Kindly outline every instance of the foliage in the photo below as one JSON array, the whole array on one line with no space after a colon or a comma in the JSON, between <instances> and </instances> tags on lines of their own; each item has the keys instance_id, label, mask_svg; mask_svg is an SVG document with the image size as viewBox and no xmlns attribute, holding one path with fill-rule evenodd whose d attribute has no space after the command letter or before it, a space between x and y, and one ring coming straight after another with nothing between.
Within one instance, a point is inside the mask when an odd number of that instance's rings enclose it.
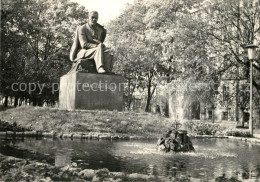
<instances>
[{"instance_id":1,"label":"foliage","mask_svg":"<svg viewBox=\"0 0 260 182\"><path fill-rule=\"evenodd\" d=\"M218 182L242 182L235 177L229 177L231 178L226 177L226 176L224 173L223 175L216 178L215 181Z\"/></svg>"},{"instance_id":2,"label":"foliage","mask_svg":"<svg viewBox=\"0 0 260 182\"><path fill-rule=\"evenodd\" d=\"M193 121L187 121L186 123L185 121L185 126L190 132L195 134L198 135L214 135L224 133L222 132L226 129L218 124L209 123Z\"/></svg>"},{"instance_id":3,"label":"foliage","mask_svg":"<svg viewBox=\"0 0 260 182\"><path fill-rule=\"evenodd\" d=\"M230 130L226 130L225 133L226 136L230 136L241 137L252 137L252 135L251 135L249 130L242 129L238 130L240 129L228 129Z\"/></svg>"},{"instance_id":4,"label":"foliage","mask_svg":"<svg viewBox=\"0 0 260 182\"><path fill-rule=\"evenodd\" d=\"M140 0L131 5L129 5L125 11L116 19L110 23L108 27L110 34L108 38L111 45L116 51L116 55L117 60L116 67L122 74L126 75L129 80L134 80L128 82L130 90L128 96L133 97L131 93L140 87L146 91L148 106L153 95L153 89L158 87L163 79L167 82L178 79L190 82L205 82L218 83L225 75L230 79L249 79L249 61L243 45L253 43L259 43L259 11L259 0L252 2L248 0L238 1L222 1L210 2L202 0L190 1L174 1L166 0L163 4L154 0L152 1ZM212 105L219 100L218 94L212 90L209 92L202 92L203 98ZM260 90L258 81L259 73L258 59L253 65L257 73L254 77L254 85L256 90ZM239 96L239 103L241 103L241 109L248 101L247 94Z\"/></svg>"},{"instance_id":5,"label":"foliage","mask_svg":"<svg viewBox=\"0 0 260 182\"><path fill-rule=\"evenodd\" d=\"M0 119L0 131L13 131L20 132L28 130L30 130L30 128L25 128L21 127L15 122L11 124L9 122L1 121Z\"/></svg>"},{"instance_id":6,"label":"foliage","mask_svg":"<svg viewBox=\"0 0 260 182\"><path fill-rule=\"evenodd\" d=\"M245 80L249 84L250 62L247 55L247 51L244 45L253 44L259 45L260 41L260 25L259 21L260 17L260 0L254 1L247 0L239 1L233 0L231 1L221 1L210 4L205 12L206 19L210 19L210 23L205 33L209 34L209 38L206 43L207 45L207 50L210 56L215 62L214 66L217 68L217 73L222 79L237 80ZM259 64L260 58L258 53L257 58L253 63L254 75L253 74L254 98L255 106L259 105L260 83L259 84L260 69ZM249 93L241 92L230 96L229 101L231 102L236 99L241 110L243 113L249 102Z\"/></svg>"},{"instance_id":7,"label":"foliage","mask_svg":"<svg viewBox=\"0 0 260 182\"><path fill-rule=\"evenodd\" d=\"M68 58L70 47L72 43L72 37L77 26L84 22L87 16L87 11L82 7L67 0L62 1L56 0L21 0L23 1L17 0L12 1L2 0L1 17L1 87L2 85L1 93L6 97L11 96L22 100L29 99L35 104L41 105L42 101L54 102L57 98L57 92L52 93L52 84L57 84L60 76L66 73L70 69L71 64ZM45 86L43 91L40 93L38 88L30 94L28 88L29 83L37 83ZM23 83L27 84L27 89L24 91L15 91L11 88L13 83Z\"/></svg>"},{"instance_id":8,"label":"foliage","mask_svg":"<svg viewBox=\"0 0 260 182\"><path fill-rule=\"evenodd\" d=\"M146 111L149 111L151 100L157 85L157 78L170 73L174 75L171 76L174 77L178 70L173 68L168 62L171 61L170 56L175 53L165 49L172 47L176 31L172 22L177 16L176 14L184 6L178 2L167 1L163 4L159 3L156 1L138 1L133 5L129 5L122 15L109 24L108 29L111 33L108 38L109 44L115 49L117 61L115 65L119 72L120 72L128 78L134 80L133 82L128 82L134 87L140 88L146 92L147 98ZM133 97L130 93L129 97ZM177 66L173 67L177 69Z\"/></svg>"}]
</instances>

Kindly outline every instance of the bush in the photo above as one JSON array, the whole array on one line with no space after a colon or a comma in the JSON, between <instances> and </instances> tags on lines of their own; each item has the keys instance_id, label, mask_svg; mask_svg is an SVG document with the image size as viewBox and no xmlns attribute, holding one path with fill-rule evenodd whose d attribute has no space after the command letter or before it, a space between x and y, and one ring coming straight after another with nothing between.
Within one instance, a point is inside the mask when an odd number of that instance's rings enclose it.
<instances>
[{"instance_id":1,"label":"bush","mask_svg":"<svg viewBox=\"0 0 260 182\"><path fill-rule=\"evenodd\" d=\"M0 120L0 131L15 131L17 132L30 131L30 129L25 129L27 128L22 127L15 122L11 123L13 124L3 121Z\"/></svg>"},{"instance_id":2,"label":"bush","mask_svg":"<svg viewBox=\"0 0 260 182\"><path fill-rule=\"evenodd\" d=\"M225 133L226 136L230 136L241 137L252 137L252 135L251 135L249 130L245 130L239 129L241 130L237 129L228 129L230 130L226 130Z\"/></svg>"},{"instance_id":3,"label":"bush","mask_svg":"<svg viewBox=\"0 0 260 182\"><path fill-rule=\"evenodd\" d=\"M201 135L219 135L224 133L225 127L221 127L219 124L207 123L201 122L195 121L197 122L191 121L185 122L185 124L186 127L189 131L190 132L194 134Z\"/></svg>"}]
</instances>

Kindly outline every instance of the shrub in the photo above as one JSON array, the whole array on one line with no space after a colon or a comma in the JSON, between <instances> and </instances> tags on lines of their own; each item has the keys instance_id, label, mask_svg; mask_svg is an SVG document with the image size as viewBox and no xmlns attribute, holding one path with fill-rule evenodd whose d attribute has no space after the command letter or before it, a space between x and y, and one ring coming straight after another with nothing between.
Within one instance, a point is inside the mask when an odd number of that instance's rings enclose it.
<instances>
[{"instance_id":1,"label":"shrub","mask_svg":"<svg viewBox=\"0 0 260 182\"><path fill-rule=\"evenodd\" d=\"M184 123L189 132L199 135L219 135L223 133L225 129L225 128L221 126L218 124L208 123L195 121L188 121Z\"/></svg>"},{"instance_id":2,"label":"shrub","mask_svg":"<svg viewBox=\"0 0 260 182\"><path fill-rule=\"evenodd\" d=\"M226 136L230 136L241 137L252 137L252 135L251 135L249 130L235 129L228 129L230 130L226 130L225 133Z\"/></svg>"}]
</instances>

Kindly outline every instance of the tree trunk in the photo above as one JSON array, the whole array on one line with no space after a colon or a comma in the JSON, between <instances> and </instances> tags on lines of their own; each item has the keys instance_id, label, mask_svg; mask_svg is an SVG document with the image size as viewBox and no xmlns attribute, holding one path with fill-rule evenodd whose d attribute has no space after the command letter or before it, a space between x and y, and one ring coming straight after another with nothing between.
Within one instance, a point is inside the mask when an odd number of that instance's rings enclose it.
<instances>
[{"instance_id":1,"label":"tree trunk","mask_svg":"<svg viewBox=\"0 0 260 182\"><path fill-rule=\"evenodd\" d=\"M150 112L151 111L150 106L151 96L148 94L146 105L145 112Z\"/></svg>"},{"instance_id":2,"label":"tree trunk","mask_svg":"<svg viewBox=\"0 0 260 182\"><path fill-rule=\"evenodd\" d=\"M21 106L23 102L23 100L25 99L21 98L19 100L19 106Z\"/></svg>"},{"instance_id":3,"label":"tree trunk","mask_svg":"<svg viewBox=\"0 0 260 182\"><path fill-rule=\"evenodd\" d=\"M145 110L145 112L150 112L151 110L150 106L152 97L155 90L156 86L154 87L152 91L151 92L152 82L152 77L153 76L149 77L148 86L147 84L148 89L147 100Z\"/></svg>"},{"instance_id":4,"label":"tree trunk","mask_svg":"<svg viewBox=\"0 0 260 182\"><path fill-rule=\"evenodd\" d=\"M37 101L37 106L43 107L41 106L43 106L43 102L42 98L38 98Z\"/></svg>"},{"instance_id":5,"label":"tree trunk","mask_svg":"<svg viewBox=\"0 0 260 182\"><path fill-rule=\"evenodd\" d=\"M241 125L244 129L245 119L246 119L245 114L246 113L242 112L242 121Z\"/></svg>"},{"instance_id":6,"label":"tree trunk","mask_svg":"<svg viewBox=\"0 0 260 182\"><path fill-rule=\"evenodd\" d=\"M8 107L8 96L5 96L4 104L3 105L4 107Z\"/></svg>"},{"instance_id":7,"label":"tree trunk","mask_svg":"<svg viewBox=\"0 0 260 182\"><path fill-rule=\"evenodd\" d=\"M216 122L215 121L215 109L213 109L212 112L212 123Z\"/></svg>"},{"instance_id":8,"label":"tree trunk","mask_svg":"<svg viewBox=\"0 0 260 182\"><path fill-rule=\"evenodd\" d=\"M32 98L31 97L30 102L33 106L36 106L37 105L36 98Z\"/></svg>"},{"instance_id":9,"label":"tree trunk","mask_svg":"<svg viewBox=\"0 0 260 182\"><path fill-rule=\"evenodd\" d=\"M18 98L19 100L18 96L15 96L14 105L14 107L17 107L18 103Z\"/></svg>"},{"instance_id":10,"label":"tree trunk","mask_svg":"<svg viewBox=\"0 0 260 182\"><path fill-rule=\"evenodd\" d=\"M131 107L132 100L129 95L128 102L128 104L127 107L129 111Z\"/></svg>"},{"instance_id":11,"label":"tree trunk","mask_svg":"<svg viewBox=\"0 0 260 182\"><path fill-rule=\"evenodd\" d=\"M147 100L145 110L145 112L150 112L150 108L151 94L151 81L149 78L148 85L148 89Z\"/></svg>"}]
</instances>

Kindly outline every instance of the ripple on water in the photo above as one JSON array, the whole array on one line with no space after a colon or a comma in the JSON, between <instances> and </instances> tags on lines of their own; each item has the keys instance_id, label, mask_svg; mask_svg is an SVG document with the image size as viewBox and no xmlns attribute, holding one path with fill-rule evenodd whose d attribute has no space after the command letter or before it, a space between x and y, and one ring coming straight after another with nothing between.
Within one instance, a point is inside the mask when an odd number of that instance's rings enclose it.
<instances>
[{"instance_id":1,"label":"ripple on water","mask_svg":"<svg viewBox=\"0 0 260 182\"><path fill-rule=\"evenodd\" d=\"M196 152L185 152L173 153L171 152L167 153L160 151L155 150L157 149L151 148L144 148L141 150L135 150L129 151L130 154L139 155L155 155L172 156L183 156L196 157L208 159L213 159L226 157L231 158L235 158L239 156L235 153L229 152L220 152L216 150L208 150Z\"/></svg>"},{"instance_id":2,"label":"ripple on water","mask_svg":"<svg viewBox=\"0 0 260 182\"><path fill-rule=\"evenodd\" d=\"M185 155L195 157L210 159L214 159L218 158L229 157L235 158L239 156L238 155L234 153L226 152L211 152L207 153L201 152L188 152L186 153L182 153L179 155Z\"/></svg>"}]
</instances>

